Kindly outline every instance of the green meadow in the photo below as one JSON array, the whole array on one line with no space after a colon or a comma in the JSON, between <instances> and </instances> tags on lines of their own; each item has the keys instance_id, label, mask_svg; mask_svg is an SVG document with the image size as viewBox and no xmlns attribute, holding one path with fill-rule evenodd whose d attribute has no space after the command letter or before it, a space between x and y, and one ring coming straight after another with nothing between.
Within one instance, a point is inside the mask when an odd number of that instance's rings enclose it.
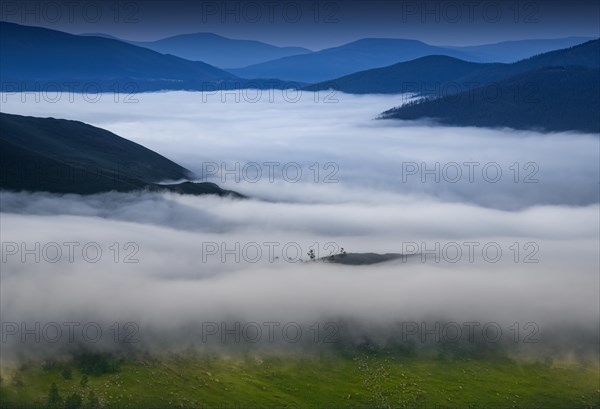
<instances>
[{"instance_id":1,"label":"green meadow","mask_svg":"<svg viewBox=\"0 0 600 409\"><path fill-rule=\"evenodd\" d=\"M63 362L31 362L17 366L2 367L1 408L55 407L61 408L375 408L600 408L600 373L598 363L558 363L515 360L501 355L479 354L462 355L432 354L408 354L391 350L371 351L355 349L346 352L269 354L210 354L148 355L133 359L121 359L110 356L86 356ZM53 383L57 387L51 392Z\"/></svg>"}]
</instances>

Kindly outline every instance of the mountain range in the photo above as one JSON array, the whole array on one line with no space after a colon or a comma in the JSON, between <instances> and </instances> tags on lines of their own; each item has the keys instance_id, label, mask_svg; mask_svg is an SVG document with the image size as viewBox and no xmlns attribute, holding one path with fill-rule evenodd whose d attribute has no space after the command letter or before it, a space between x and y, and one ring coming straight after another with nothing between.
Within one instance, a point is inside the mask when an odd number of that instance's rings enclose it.
<instances>
[{"instance_id":1,"label":"mountain range","mask_svg":"<svg viewBox=\"0 0 600 409\"><path fill-rule=\"evenodd\" d=\"M104 37L127 42L166 54L170 54L190 60L201 61L224 69L237 70L242 77L263 77L288 79L306 82L306 78L299 76L296 71L283 73L271 70L286 63L274 61L287 57L304 55L304 58L292 59L301 64L305 61L311 63L315 62L323 70L321 59L342 58L344 53L363 53L364 58L359 55L349 56L361 59L360 66L347 67L353 72L408 60L416 56L435 54L454 56L473 62L493 62L510 63L553 50L570 47L594 39L587 37L573 37L549 39L530 39L472 46L432 46L428 44L408 40L388 39L366 39L321 51L314 52L302 47L279 47L259 41L230 39L213 33L202 33L184 34L153 41L130 41L99 33L81 34L83 35ZM307 54L322 55L314 59ZM268 63L259 67L248 67L263 63ZM422 50L415 50L416 45L422 46ZM372 49L364 50L364 46Z\"/></svg>"},{"instance_id":2,"label":"mountain range","mask_svg":"<svg viewBox=\"0 0 600 409\"><path fill-rule=\"evenodd\" d=\"M178 57L161 53L114 39L94 36L79 36L45 28L26 26L0 21L0 66L2 74L3 90L11 90L10 85L18 86L20 90L66 89L72 91L98 90L108 92L125 92L133 86L133 92L164 90L212 90L220 88L244 88L250 85L254 87L279 87L278 82L271 80L244 80L230 73L200 61L191 61Z\"/></svg>"},{"instance_id":3,"label":"mountain range","mask_svg":"<svg viewBox=\"0 0 600 409\"><path fill-rule=\"evenodd\" d=\"M429 118L443 124L460 126L505 127L546 131L574 131L600 133L600 40L593 40L577 46L546 53L511 64L483 64L475 65L459 61L444 61L443 67L456 67L444 76L440 74L437 93L427 96L428 92L419 92L426 97L384 112L380 117L384 119L412 120ZM449 58L434 56L411 63L423 65L417 68L408 63L395 65L382 70L376 70L355 74L353 79L340 79L340 84L360 89L380 87L385 83L389 88L393 82L397 84L411 82L425 84L430 91L435 81L435 73L431 72L440 60ZM451 82L459 87L447 87L451 92L438 92Z\"/></svg>"},{"instance_id":4,"label":"mountain range","mask_svg":"<svg viewBox=\"0 0 600 409\"><path fill-rule=\"evenodd\" d=\"M552 66L577 66L586 67L591 69L600 67L600 40L593 40L577 46L545 53L510 64L494 63L475 63L440 55L432 55L386 67L359 72L335 79L307 86L305 90L313 91L333 89L347 93L364 94L374 93L391 94L407 92L423 95L455 93L503 79L513 75Z\"/></svg>"},{"instance_id":5,"label":"mountain range","mask_svg":"<svg viewBox=\"0 0 600 409\"><path fill-rule=\"evenodd\" d=\"M406 61L433 54L443 54L461 58L466 57L461 51L445 49L414 40L392 39L373 39L360 40L337 47L331 48L308 54L287 57L239 69L229 70L234 74L243 77L256 77L256 76L311 83L339 77L347 74L372 68L385 66L402 61Z\"/></svg>"},{"instance_id":6,"label":"mountain range","mask_svg":"<svg viewBox=\"0 0 600 409\"><path fill-rule=\"evenodd\" d=\"M279 47L258 41L230 39L211 33L195 33L179 35L151 42L131 42L133 44L166 54L170 54L193 61L201 61L220 68L238 68L267 61L290 56L310 53L313 51L300 47Z\"/></svg>"},{"instance_id":7,"label":"mountain range","mask_svg":"<svg viewBox=\"0 0 600 409\"><path fill-rule=\"evenodd\" d=\"M108 38L79 36L48 29L3 22L0 25L0 53L3 82L24 82L39 86L43 82L71 83L122 84L133 82L143 90L150 89L183 89L187 87L198 86L205 82L234 80L236 76L202 62L193 62Z\"/></svg>"},{"instance_id":8,"label":"mountain range","mask_svg":"<svg viewBox=\"0 0 600 409\"><path fill-rule=\"evenodd\" d=\"M212 91L222 89L257 88L299 88L310 91L333 89L348 93L363 94L378 93L389 94L410 93L427 98L386 111L381 117L403 119L435 118L446 124L482 126L508 126L521 129L536 128L553 131L574 130L596 132L598 127L594 111L598 106L595 74L600 67L600 40L596 39L579 44L580 37L549 40L526 40L468 47L440 47L413 40L385 39L366 39L315 52L299 48L286 49L258 42L233 40L207 33L176 36L139 46L100 34L88 35L74 35L50 29L0 22L0 65L3 92L51 89L67 89L74 92L83 91L121 92L139 92L165 90ZM144 48L159 47L162 52L179 53L195 59L236 58L239 65L255 53L257 57L268 58L267 53L301 53L238 69L224 70L201 61L194 61ZM519 89L539 89L538 95L544 100L535 105L524 105ZM477 62L481 60L505 61L544 49L564 44L578 44L569 47L539 54L514 62ZM489 87L502 93L490 104ZM312 81L316 78L327 79L310 85L286 80ZM486 97L469 95L472 91ZM565 101L569 101L570 107L563 107ZM223 60L218 64L234 63Z\"/></svg>"},{"instance_id":9,"label":"mountain range","mask_svg":"<svg viewBox=\"0 0 600 409\"><path fill-rule=\"evenodd\" d=\"M337 78L370 69L379 68L434 55L451 57L468 62L515 60L522 56L530 56L547 49L555 49L580 43L586 38L576 37L548 40L526 40L468 47L439 47L414 40L394 39L365 39L315 52L299 47L278 47L261 42L230 39L209 33L184 34L151 42L129 42L101 33L76 35L39 27L0 22L0 49L2 80L4 84L18 84L20 90L40 90L48 86L82 92L87 85L109 92L129 90L135 92L163 90L202 90L252 88L289 88ZM398 92L394 87L381 90L357 92ZM447 76L442 67L436 71L443 76ZM277 58L255 64L251 63L273 57ZM231 68L245 64L251 64L243 68ZM229 68L224 70L213 65Z\"/></svg>"},{"instance_id":10,"label":"mountain range","mask_svg":"<svg viewBox=\"0 0 600 409\"><path fill-rule=\"evenodd\" d=\"M212 183L194 183L187 180L195 176L188 170L155 152L103 129L80 122L61 119L29 117L4 113L0 113L0 189L16 191L40 191L59 193L91 194L112 191L126 192L139 190L166 191L193 194L209 194L242 196L234 192L224 190ZM172 181L168 184L160 184L165 181Z\"/></svg>"},{"instance_id":11,"label":"mountain range","mask_svg":"<svg viewBox=\"0 0 600 409\"><path fill-rule=\"evenodd\" d=\"M593 38L570 37L561 39L547 40L526 40L469 47L446 47L434 46L415 40L393 39L364 39L347 44L307 54L292 56L249 66L244 68L228 70L236 75L248 78L278 78L283 80L313 83L329 80L361 71L390 65L432 55L440 55L452 57L471 62L513 62L545 52L580 44Z\"/></svg>"}]
</instances>

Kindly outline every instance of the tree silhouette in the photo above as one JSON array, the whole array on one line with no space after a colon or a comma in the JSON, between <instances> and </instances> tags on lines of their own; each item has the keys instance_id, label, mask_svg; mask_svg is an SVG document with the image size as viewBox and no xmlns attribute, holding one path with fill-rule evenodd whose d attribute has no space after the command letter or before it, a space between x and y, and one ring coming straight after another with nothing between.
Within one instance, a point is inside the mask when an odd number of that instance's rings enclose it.
<instances>
[{"instance_id":1,"label":"tree silhouette","mask_svg":"<svg viewBox=\"0 0 600 409\"><path fill-rule=\"evenodd\" d=\"M70 367L67 367L63 369L62 373L63 379L67 380L71 380L72 378L72 371Z\"/></svg>"},{"instance_id":2,"label":"tree silhouette","mask_svg":"<svg viewBox=\"0 0 600 409\"><path fill-rule=\"evenodd\" d=\"M47 407L50 408L58 408L62 407L62 399L59 394L58 389L55 383L52 383L52 384L49 390L47 401Z\"/></svg>"}]
</instances>

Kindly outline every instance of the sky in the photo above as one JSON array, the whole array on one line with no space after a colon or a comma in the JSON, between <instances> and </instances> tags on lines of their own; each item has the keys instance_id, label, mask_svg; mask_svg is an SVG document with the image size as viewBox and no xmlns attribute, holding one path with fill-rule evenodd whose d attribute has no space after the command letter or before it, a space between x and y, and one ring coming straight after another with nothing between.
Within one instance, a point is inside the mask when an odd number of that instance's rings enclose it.
<instances>
[{"instance_id":1,"label":"sky","mask_svg":"<svg viewBox=\"0 0 600 409\"><path fill-rule=\"evenodd\" d=\"M403 38L420 40L434 45L472 45L522 39L553 38L573 36L600 37L600 4L594 1L576 0L567 2L555 1L502 0L481 2L469 0L443 1L419 0L327 1L323 0L279 1L264 0L164 1L11 1L3 1L0 11L0 19L21 24L41 26L77 34L84 33L103 33L134 41L154 40L178 34L201 32L211 32L232 38L258 40L280 46L302 46L316 51L367 37Z\"/></svg>"}]
</instances>

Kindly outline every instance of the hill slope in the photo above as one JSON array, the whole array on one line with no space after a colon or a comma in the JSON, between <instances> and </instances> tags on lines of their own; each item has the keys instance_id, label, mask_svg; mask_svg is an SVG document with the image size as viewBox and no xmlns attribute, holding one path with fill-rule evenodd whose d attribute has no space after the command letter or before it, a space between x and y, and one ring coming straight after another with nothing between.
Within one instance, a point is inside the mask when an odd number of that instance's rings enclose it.
<instances>
[{"instance_id":1,"label":"hill slope","mask_svg":"<svg viewBox=\"0 0 600 409\"><path fill-rule=\"evenodd\" d=\"M193 61L201 61L222 68L238 68L260 63L275 59L296 55L310 53L310 50L299 47L279 47L257 41L230 39L211 33L194 33L175 36L151 42L131 42L133 44L165 54L170 54Z\"/></svg>"},{"instance_id":2,"label":"hill slope","mask_svg":"<svg viewBox=\"0 0 600 409\"><path fill-rule=\"evenodd\" d=\"M84 356L68 361L49 360L43 363L33 361L19 368L2 368L5 380L0 386L3 409L46 408L51 383L57 384L60 397L65 397L75 394L82 397L87 408L91 392L106 408L151 409L174 407L187 408L338 408L359 409L385 407L396 408L504 408L515 406L526 408L597 408L599 374L597 362L581 363L575 361L556 365L549 359L545 363L517 360L512 355L496 352L495 344L473 342L466 347L448 342L440 342L439 352L420 353L419 332L413 345L379 348L377 334L365 337L359 346L345 347L341 340L344 327L327 323L318 343L340 352L322 352L280 353L256 352L220 354L216 353L145 354L135 358L99 355ZM73 380L64 380L64 368L71 368ZM79 385L84 374L90 378L85 388ZM23 381L15 382L17 372ZM241 345L249 343L243 337Z\"/></svg>"},{"instance_id":3,"label":"hill slope","mask_svg":"<svg viewBox=\"0 0 600 409\"><path fill-rule=\"evenodd\" d=\"M480 87L461 93L412 103L384 112L382 118L389 118L409 120L424 118L434 118L444 124L466 126L499 127L509 127L517 129L538 129L546 131L575 131L600 133L600 70L580 67L556 67L523 73L495 83L492 94L489 87Z\"/></svg>"},{"instance_id":4,"label":"hill slope","mask_svg":"<svg viewBox=\"0 0 600 409\"><path fill-rule=\"evenodd\" d=\"M0 188L10 190L45 191L55 193L67 193L90 194L115 190L124 192L144 189L153 190L169 190L185 193L199 194L203 193L230 194L212 183L197 183L185 182L180 184L163 186L156 183L161 181L187 179L192 176L191 172L166 158L144 147L105 130L80 122L61 119L29 117L0 113Z\"/></svg>"}]
</instances>

